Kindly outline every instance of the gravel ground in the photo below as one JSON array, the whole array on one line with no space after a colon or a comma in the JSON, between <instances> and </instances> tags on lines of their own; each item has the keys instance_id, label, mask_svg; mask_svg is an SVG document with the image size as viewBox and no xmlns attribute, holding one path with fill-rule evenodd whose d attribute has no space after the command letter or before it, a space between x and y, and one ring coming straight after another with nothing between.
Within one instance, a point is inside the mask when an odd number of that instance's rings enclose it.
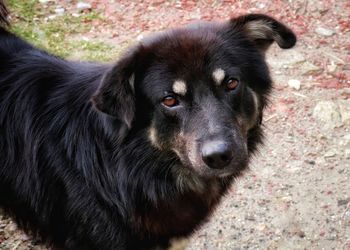
<instances>
[{"instance_id":1,"label":"gravel ground","mask_svg":"<svg viewBox=\"0 0 350 250\"><path fill-rule=\"evenodd\" d=\"M251 170L242 178L238 180L209 221L190 240L187 249L350 249L350 31L350 4L347 0L333 1L310 1L212 1L162 1L135 1L131 3L124 1L85 1L93 7L104 11L106 19L96 21L90 31L83 36L89 39L101 39L121 46L152 31L202 18L209 20L227 17L233 14L257 11L276 16L286 22L297 32L299 39L297 47L293 50L283 51L273 45L267 56L275 82L275 86L270 106L264 118L266 137L265 144L252 162ZM0 211L0 249L48 249L16 228L16 225ZM59 3L68 13L73 9L75 2L67 1ZM119 30L115 29L115 23L120 24ZM51 1L54 7L60 1Z\"/></svg>"}]
</instances>

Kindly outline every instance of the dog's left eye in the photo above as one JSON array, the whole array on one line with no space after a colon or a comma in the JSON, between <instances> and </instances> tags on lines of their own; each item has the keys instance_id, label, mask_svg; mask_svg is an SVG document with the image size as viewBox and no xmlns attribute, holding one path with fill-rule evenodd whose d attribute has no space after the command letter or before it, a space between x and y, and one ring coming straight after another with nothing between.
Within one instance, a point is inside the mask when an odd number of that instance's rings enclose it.
<instances>
[{"instance_id":1,"label":"dog's left eye","mask_svg":"<svg viewBox=\"0 0 350 250\"><path fill-rule=\"evenodd\" d=\"M171 95L167 95L169 96L164 97L162 101L163 105L164 105L168 107L174 107L178 105L179 103L175 96Z\"/></svg>"},{"instance_id":2,"label":"dog's left eye","mask_svg":"<svg viewBox=\"0 0 350 250\"><path fill-rule=\"evenodd\" d=\"M230 78L230 80L229 78L226 84L227 89L230 91L234 90L238 87L239 83L239 80L234 78Z\"/></svg>"}]
</instances>

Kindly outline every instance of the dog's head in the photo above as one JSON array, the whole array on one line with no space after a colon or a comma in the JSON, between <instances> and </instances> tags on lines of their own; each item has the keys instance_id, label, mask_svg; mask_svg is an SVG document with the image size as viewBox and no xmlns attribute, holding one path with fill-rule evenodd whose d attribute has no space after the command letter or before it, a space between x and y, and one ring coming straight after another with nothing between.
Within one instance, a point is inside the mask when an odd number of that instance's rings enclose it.
<instances>
[{"instance_id":1,"label":"dog's head","mask_svg":"<svg viewBox=\"0 0 350 250\"><path fill-rule=\"evenodd\" d=\"M93 99L96 108L121 120L131 129L136 127L145 131L150 142L156 149L175 153L185 167L190 169L202 176L224 176L237 174L246 167L250 153L254 151L256 143L260 142L261 132L260 127L262 115L271 86L271 81L264 58L265 50L275 41L282 48L289 48L295 45L296 38L292 31L282 24L268 16L254 14L236 18L224 23L202 23L177 29L146 39L130 51L106 74L100 87Z\"/></svg>"}]
</instances>

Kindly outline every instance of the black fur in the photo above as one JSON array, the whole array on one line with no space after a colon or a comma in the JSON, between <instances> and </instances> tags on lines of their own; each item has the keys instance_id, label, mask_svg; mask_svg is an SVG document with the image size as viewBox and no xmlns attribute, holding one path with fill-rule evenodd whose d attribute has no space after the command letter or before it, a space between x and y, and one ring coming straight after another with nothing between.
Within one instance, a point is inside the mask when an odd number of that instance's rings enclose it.
<instances>
[{"instance_id":1,"label":"black fur","mask_svg":"<svg viewBox=\"0 0 350 250\"><path fill-rule=\"evenodd\" d=\"M208 216L232 182L246 167L250 155L256 148L262 137L260 121L271 87L271 82L264 59L264 51L278 32L282 38L280 47L289 48L295 44L295 36L288 28L271 18L263 15L250 15L219 24L199 24L156 35L131 49L115 64L101 64L72 62L59 58L33 47L5 29L7 22L7 11L2 1L0 3L0 74L0 205L17 220L22 227L52 242L55 247L67 249L148 249L168 247L171 239L190 235ZM195 139L208 140L214 135L209 133L204 117L224 130L218 136L229 138L231 144L237 146L233 161L225 177L204 165L193 166L187 158L188 148L182 149L182 140L192 145ZM202 74L217 65L233 69L240 78L241 84L235 93L229 95L223 90L212 89L209 79ZM180 76L193 84L180 109L167 109L158 102L163 98L166 83L171 83ZM265 39L257 39L244 28L247 22L266 19L272 33ZM259 99L258 118L254 118L254 103L248 87L256 93ZM157 142L151 141L149 133L151 127L157 132ZM254 121L248 129L245 120ZM181 130L187 135L178 140ZM244 145L249 148L245 157ZM179 180L184 181L183 186L179 187Z\"/></svg>"}]
</instances>

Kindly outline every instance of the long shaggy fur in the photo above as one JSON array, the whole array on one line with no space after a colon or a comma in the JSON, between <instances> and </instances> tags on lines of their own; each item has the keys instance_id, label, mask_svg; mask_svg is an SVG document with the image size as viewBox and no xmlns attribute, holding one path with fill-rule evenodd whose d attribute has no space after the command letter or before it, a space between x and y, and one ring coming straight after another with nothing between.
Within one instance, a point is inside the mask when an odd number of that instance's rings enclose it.
<instances>
[{"instance_id":1,"label":"long shaggy fur","mask_svg":"<svg viewBox=\"0 0 350 250\"><path fill-rule=\"evenodd\" d=\"M215 51L222 46L240 55L237 59L242 61L242 70L251 89L257 93L261 105L258 110L260 119L272 84L262 55L275 36L284 47L292 47L296 38L290 30L270 17L255 14L247 18L233 19L226 23L184 28L170 33L159 35L131 49L115 64L98 64L67 61L36 48L6 30L8 13L2 0L0 4L0 116L0 204L25 229L53 243L55 247L67 249L158 249L167 248L171 239L190 235L211 213L236 176L245 168L245 160L238 157L244 164L229 176L223 177L212 176L204 178L191 170L185 170L183 161L176 151L167 149L173 145L169 138L180 138L181 132L171 132L176 121L167 114L163 115L145 95L155 96L159 86L147 87L148 82L157 82L159 74L164 76L160 62L178 67L180 62L191 64L191 57L180 56L196 50L202 56L210 55L209 59L215 57ZM220 106L222 111L215 119L225 119L224 113L242 114L252 118L255 108L249 93L243 91L237 110ZM246 140L250 156L261 140L260 122L254 120L254 126L247 128L247 138L233 137L240 141ZM244 23L256 20L265 20L263 30L267 32L266 38L261 36L256 40L259 23L250 27L254 27L254 34L250 36L250 31L244 28ZM157 148L149 137L149 130L152 125L160 135L168 135L159 139L162 148ZM197 41L197 37L206 37L198 44L209 44L192 51L192 42L185 46L183 41ZM193 118L184 115L195 131L200 112ZM163 119L173 120L167 125L163 122L158 123ZM174 52L172 46L181 46ZM219 102L213 101L211 105L219 105Z\"/></svg>"}]
</instances>

